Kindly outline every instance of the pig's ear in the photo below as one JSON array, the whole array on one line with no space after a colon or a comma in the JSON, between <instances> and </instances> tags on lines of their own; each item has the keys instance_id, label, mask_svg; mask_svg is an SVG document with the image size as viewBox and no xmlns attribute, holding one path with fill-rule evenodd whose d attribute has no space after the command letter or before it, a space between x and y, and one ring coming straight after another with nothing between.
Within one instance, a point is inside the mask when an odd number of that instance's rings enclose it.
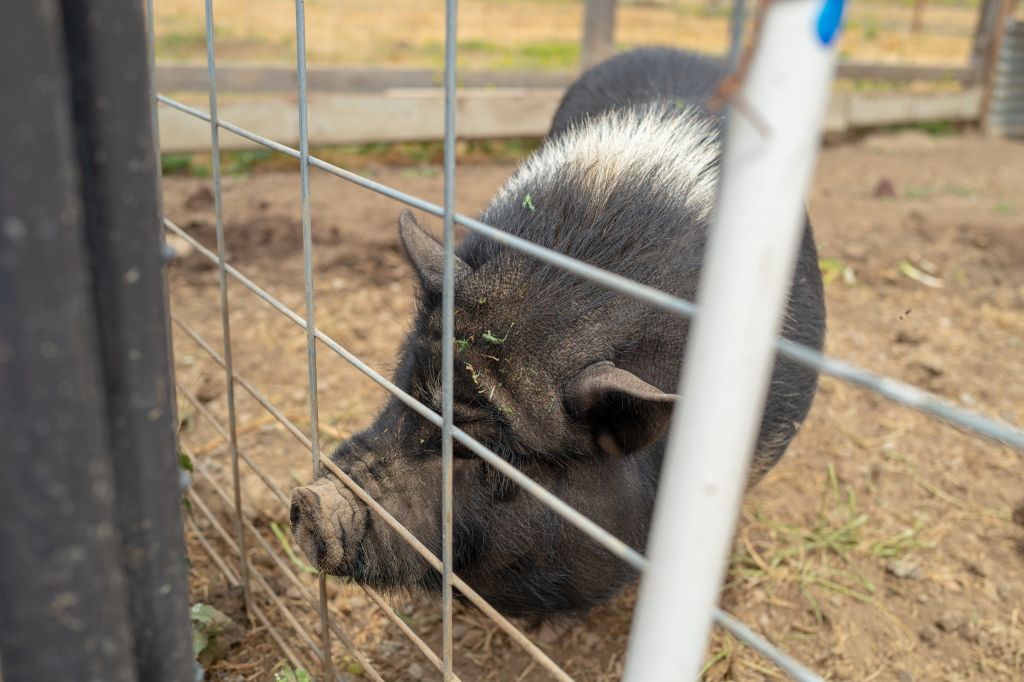
<instances>
[{"instance_id":1,"label":"pig's ear","mask_svg":"<svg viewBox=\"0 0 1024 682\"><path fill-rule=\"evenodd\" d=\"M443 246L420 226L410 211L404 210L399 217L399 229L401 240L425 290L432 293L440 294L442 290L443 270ZM454 261L454 278L456 283L471 272L471 267L456 255Z\"/></svg>"},{"instance_id":2,"label":"pig's ear","mask_svg":"<svg viewBox=\"0 0 1024 682\"><path fill-rule=\"evenodd\" d=\"M666 393L629 372L615 366L610 362L598 362L584 369L569 385L567 398L571 409L592 427L595 444L604 452L611 455L628 455L657 441L667 429L677 395Z\"/></svg>"}]
</instances>

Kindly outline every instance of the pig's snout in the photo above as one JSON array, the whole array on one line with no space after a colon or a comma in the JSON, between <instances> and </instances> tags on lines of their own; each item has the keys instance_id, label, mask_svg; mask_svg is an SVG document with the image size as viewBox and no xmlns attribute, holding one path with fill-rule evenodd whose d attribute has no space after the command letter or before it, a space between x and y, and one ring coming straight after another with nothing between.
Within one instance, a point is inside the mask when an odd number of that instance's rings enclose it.
<instances>
[{"instance_id":1,"label":"pig's snout","mask_svg":"<svg viewBox=\"0 0 1024 682\"><path fill-rule=\"evenodd\" d=\"M353 516L353 508L347 496L341 492L333 482L327 479L321 479L309 485L296 488L291 496L290 521L293 535L298 545L312 565L326 573L339 574L345 555L346 526Z\"/></svg>"}]
</instances>

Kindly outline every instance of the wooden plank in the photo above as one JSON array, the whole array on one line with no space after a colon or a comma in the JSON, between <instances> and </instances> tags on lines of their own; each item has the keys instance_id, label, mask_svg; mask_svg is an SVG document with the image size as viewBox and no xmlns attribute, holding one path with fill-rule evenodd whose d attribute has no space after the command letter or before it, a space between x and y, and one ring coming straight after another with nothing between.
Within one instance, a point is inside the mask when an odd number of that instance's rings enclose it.
<instances>
[{"instance_id":1,"label":"wooden plank","mask_svg":"<svg viewBox=\"0 0 1024 682\"><path fill-rule=\"evenodd\" d=\"M399 69L379 67L315 67L308 70L310 92L382 92L398 88L435 88L441 85L441 72L427 69ZM223 93L280 92L296 93L297 88L294 68L284 66L260 64L232 64L218 66L218 90ZM896 81L970 80L972 72L963 66L922 66L860 62L839 63L837 77L863 80ZM578 75L575 71L459 71L459 86L467 88L545 88L568 87ZM207 88L206 66L195 64L165 64L157 67L156 76L158 90L163 93L205 92Z\"/></svg>"},{"instance_id":2,"label":"wooden plank","mask_svg":"<svg viewBox=\"0 0 1024 682\"><path fill-rule=\"evenodd\" d=\"M419 88L375 94L310 94L310 144L320 146L367 143L439 140L443 138L443 91ZM835 93L826 118L825 131L832 133L853 129L933 121L971 122L979 120L981 89L976 87L961 92L924 94L898 93ZM458 136L462 139L495 139L517 137L542 137L547 131L561 98L562 89L524 89L470 90L460 91L457 103ZM299 137L295 98L277 93L239 99L226 98L219 104L222 119L264 136L294 147ZM161 151L166 152L203 151L209 148L209 127L204 122L160 104ZM224 130L221 139L223 149L248 149L258 145ZM197 96L186 102L205 109L202 97Z\"/></svg>"},{"instance_id":3,"label":"wooden plank","mask_svg":"<svg viewBox=\"0 0 1024 682\"><path fill-rule=\"evenodd\" d=\"M826 122L826 132L841 132L852 129L937 121L970 122L979 120L982 93L980 88L972 88L960 92L916 94L908 93L836 93L832 100Z\"/></svg>"},{"instance_id":4,"label":"wooden plank","mask_svg":"<svg viewBox=\"0 0 1024 682\"><path fill-rule=\"evenodd\" d=\"M442 140L444 131L442 89L397 90L382 94L343 95L314 93L309 96L309 143L317 146L379 142ZM457 101L457 118L459 139L480 139L542 136L546 133L562 96L562 89L529 90L504 89L500 90L462 90ZM279 94L220 102L221 119L289 146L296 146L298 141L297 107L294 98ZM202 151L209 148L209 127L203 121L160 104L161 151L165 152ZM226 130L221 132L221 146L225 149L247 149L259 146ZM200 101L193 99L197 107L204 108Z\"/></svg>"},{"instance_id":5,"label":"wooden plank","mask_svg":"<svg viewBox=\"0 0 1024 682\"><path fill-rule=\"evenodd\" d=\"M307 72L309 92L381 92L397 88L435 88L441 86L442 72L425 69L401 69L382 67L310 67ZM278 65L237 63L219 66L217 70L218 90L223 93L268 92L297 92L295 69ZM567 87L578 75L570 71L459 71L458 78L460 87L473 88L530 88ZM202 92L207 91L207 73L205 64L166 64L157 66L156 79L158 90L163 93Z\"/></svg>"},{"instance_id":6,"label":"wooden plank","mask_svg":"<svg viewBox=\"0 0 1024 682\"><path fill-rule=\"evenodd\" d=\"M837 72L837 78L856 80L870 80L890 82L933 81L954 80L960 82L965 82L971 79L972 72L968 68L961 66L928 66L876 63L851 61L838 63Z\"/></svg>"},{"instance_id":7,"label":"wooden plank","mask_svg":"<svg viewBox=\"0 0 1024 682\"><path fill-rule=\"evenodd\" d=\"M616 8L617 0L585 0L583 33L581 59L583 68L589 68L612 56L614 52L614 39Z\"/></svg>"}]
</instances>

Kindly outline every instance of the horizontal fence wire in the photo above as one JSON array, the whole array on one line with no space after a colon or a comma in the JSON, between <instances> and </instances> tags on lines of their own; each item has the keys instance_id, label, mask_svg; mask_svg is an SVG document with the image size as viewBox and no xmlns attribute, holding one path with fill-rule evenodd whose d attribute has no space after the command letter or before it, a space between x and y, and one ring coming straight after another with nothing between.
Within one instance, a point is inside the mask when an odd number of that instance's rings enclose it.
<instances>
[{"instance_id":1,"label":"horizontal fence wire","mask_svg":"<svg viewBox=\"0 0 1024 682\"><path fill-rule=\"evenodd\" d=\"M309 603L312 608L322 611L324 602L322 598L318 601L299 579L294 570L283 561L270 545L248 520L243 518L246 527L254 536L259 544L298 591ZM368 586L358 586L380 607L387 617L398 626L434 666L441 670L442 662L433 651L398 615L381 597L378 593ZM196 396L178 382L177 390L217 432L226 442L227 434L220 422L201 402ZM282 503L287 513L291 503L283 490L239 448L240 455L271 492ZM350 638L332 621L328 619L329 626L357 662L365 667L373 679L378 679L376 671L359 652ZM230 504L227 494L205 467L184 445L183 449L225 503ZM173 321L219 364L221 360L209 344L185 323L174 316ZM235 380L248 392L252 391L251 385L236 373ZM273 415L282 420L282 415Z\"/></svg>"},{"instance_id":2,"label":"horizontal fence wire","mask_svg":"<svg viewBox=\"0 0 1024 682\"><path fill-rule=\"evenodd\" d=\"M226 272L306 330L309 373L310 439L265 400L259 400L313 455L314 477L321 463L390 525L444 577L442 659L423 644L424 652L446 679L453 679L451 636L451 587L453 583L501 627L504 619L451 572L451 515L450 450L453 437L633 568L643 572L647 562L643 556L555 496L493 452L451 425L450 348L444 362L446 395L439 415L397 387L316 327L313 303L312 252L308 170L310 164L341 178L445 219L444 331L451 329L453 224L457 223L493 240L629 296L687 317L694 317L698 308L692 303L568 257L454 212L453 203L454 163L454 1L447 2L449 32L446 37L445 192L443 208L362 177L309 155L306 116L304 21L301 16L302 0L296 0L297 60L299 87L300 147L298 151L218 119L216 111L214 77L210 75L211 116L161 95L160 102L211 123L215 148L218 127L300 160L306 312L304 320L226 263L223 253L223 228L218 223L218 253L216 257L167 220L166 224L219 266L223 316L226 312ZM446 465L443 489L443 562L319 450L315 344L318 339L430 422L442 429ZM779 354L975 432L1024 450L1024 431L971 412L920 389L866 371L781 338L777 346ZM763 639L738 620L716 608L715 621L799 681L821 679ZM508 633L558 679L572 679L508 621ZM331 670L324 576L320 575L323 660L325 672ZM219 434L229 437L233 457L237 516L241 527L242 517L238 495L238 450L232 414L229 434L219 427ZM232 371L227 326L225 321L225 358L220 359L231 384L237 375ZM315 653L317 645L293 618L292 624ZM186 327L186 332L217 360L212 347ZM243 572L251 570L242 545L237 548ZM415 633L406 625L402 631L417 643ZM253 571L259 585L270 591L261 575ZM247 523L255 538L263 540L254 527ZM380 607L384 600L367 592ZM240 526L238 543L245 542ZM288 506L280 491L273 491ZM212 68L212 51L208 64Z\"/></svg>"},{"instance_id":3,"label":"horizontal fence wire","mask_svg":"<svg viewBox=\"0 0 1024 682\"><path fill-rule=\"evenodd\" d=\"M505 460L456 427L453 430L453 437L501 472L511 478L529 493L574 524L583 532L602 545L614 555L639 571L643 569L645 560L640 553L579 512ZM316 336L332 350L423 417L436 426L441 426L441 416L401 389L320 330L315 330ZM260 298L282 313L297 325L305 327L305 321L299 316L232 266L227 266L228 273ZM214 255L169 219L165 219L165 225L208 258ZM223 364L223 358L204 342L203 347L219 363ZM182 327L181 320L174 319ZM198 340L192 331L191 336Z\"/></svg>"},{"instance_id":4,"label":"horizontal fence wire","mask_svg":"<svg viewBox=\"0 0 1024 682\"><path fill-rule=\"evenodd\" d=\"M209 557L220 570L231 587L241 587L241 582L217 550L210 544L203 531L193 518L192 524L197 539L202 547ZM272 638L295 669L304 667L302 662L284 639L276 628L257 605L252 604L252 612L258 622L266 628ZM190 493L189 498L190 502L198 498Z\"/></svg>"},{"instance_id":5,"label":"horizontal fence wire","mask_svg":"<svg viewBox=\"0 0 1024 682\"><path fill-rule=\"evenodd\" d=\"M250 576L254 579L256 584L287 622L291 628L302 641L312 656L317 658L319 647L307 630L299 621L264 577L246 557L243 558L249 565ZM190 489L188 497L193 509L198 509L219 534L224 542L232 552L241 556L238 546L226 531L199 495Z\"/></svg>"},{"instance_id":6,"label":"horizontal fence wire","mask_svg":"<svg viewBox=\"0 0 1024 682\"><path fill-rule=\"evenodd\" d=\"M907 406L956 426L1024 451L1024 430L960 407L945 399L915 386L874 373L842 360L829 357L812 348L781 338L777 342L777 351L782 356L823 373L874 392L896 403ZM455 222L494 241L623 294L690 319L698 313L698 307L693 303L611 272L601 269L503 231L457 212L454 216ZM443 207L358 175L310 155L309 164L335 176L438 217L444 217ZM219 127L251 141L293 158L300 158L299 151L220 119ZM204 121L211 122L209 114L163 95L158 95L158 100L163 104Z\"/></svg>"},{"instance_id":7,"label":"horizontal fence wire","mask_svg":"<svg viewBox=\"0 0 1024 682\"><path fill-rule=\"evenodd\" d=\"M506 633L509 637L523 648L543 667L557 679L563 682L572 682L572 678L542 651L527 637L460 578L453 576L453 585ZM441 562L427 547L364 490L325 456L321 454L320 462L381 517L435 569L441 572ZM249 382L235 373L235 380L294 437L305 447L311 450L311 443L302 431ZM209 343L179 319L171 318L184 330L220 365L224 362ZM226 433L221 426L219 432Z\"/></svg>"},{"instance_id":8,"label":"horizontal fence wire","mask_svg":"<svg viewBox=\"0 0 1024 682\"><path fill-rule=\"evenodd\" d=\"M514 480L528 493L560 515L610 552L641 572L646 567L646 558L497 455L459 429L454 427L452 436L497 469ZM717 607L714 616L717 623L751 648L775 663L778 667L798 680L816 680L820 679L794 659L778 649L768 641ZM442 425L440 416L378 373L320 330L316 330L316 337L355 367L436 426ZM229 264L226 271L244 286L298 325L305 328L305 320ZM306 447L311 448L310 440L279 410L247 381L235 373L236 380ZM430 558L437 558L374 500L370 506L391 519L388 523L408 542L415 541ZM170 220L165 218L165 225L208 258L215 257L212 253ZM223 365L223 360L205 340L175 317L174 321L218 363ZM365 501L373 499L345 475L343 482ZM325 465L336 475L343 474L333 463L321 455ZM461 579L452 582L463 591Z\"/></svg>"},{"instance_id":9,"label":"horizontal fence wire","mask_svg":"<svg viewBox=\"0 0 1024 682\"><path fill-rule=\"evenodd\" d=\"M243 516L243 528L249 530L299 592L310 604L312 608L319 611L323 602L316 599L305 587L290 568L276 555L248 519ZM343 644L357 662L364 666L373 680L380 679L373 666L360 653L354 643L340 627L334 625L333 630ZM198 413L215 429L222 438L227 434L219 422L194 395L178 383L178 391L196 408ZM226 493L184 444L181 449L193 460L194 467L210 481L215 490L228 505L232 504ZM254 465L250 464L250 468L260 477L271 491L287 508L289 504L288 499L277 486L267 482L269 477ZM246 458L247 463L252 461Z\"/></svg>"},{"instance_id":10,"label":"horizontal fence wire","mask_svg":"<svg viewBox=\"0 0 1024 682\"><path fill-rule=\"evenodd\" d=\"M324 602L318 601L299 579L294 570L283 561L278 554L251 522L243 517L244 527L256 540L266 554L312 608L319 613L324 609ZM333 631L356 662L363 667L368 677L376 682L383 682L383 678L365 656L363 656L349 636L330 620ZM202 464L194 459L197 472L207 480L215 492L225 504L230 504L230 499L223 488ZM319 647L313 644L314 655L319 656ZM225 538L225 542L234 548L229 538ZM207 418L213 420L212 415L206 414ZM306 631L306 636L312 639ZM188 455L188 450L183 448Z\"/></svg>"}]
</instances>

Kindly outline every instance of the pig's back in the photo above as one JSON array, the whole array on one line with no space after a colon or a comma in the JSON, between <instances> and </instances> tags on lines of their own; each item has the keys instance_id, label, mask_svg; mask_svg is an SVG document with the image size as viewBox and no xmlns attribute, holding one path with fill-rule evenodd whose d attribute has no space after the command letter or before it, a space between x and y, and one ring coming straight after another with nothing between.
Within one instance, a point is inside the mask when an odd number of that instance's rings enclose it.
<instances>
[{"instance_id":1,"label":"pig's back","mask_svg":"<svg viewBox=\"0 0 1024 682\"><path fill-rule=\"evenodd\" d=\"M548 138L554 137L587 118L592 118L610 109L644 104L660 100L697 107L706 110L706 104L727 72L722 62L711 58L667 47L651 47L638 49L618 55L588 70L567 90L557 111Z\"/></svg>"}]
</instances>

